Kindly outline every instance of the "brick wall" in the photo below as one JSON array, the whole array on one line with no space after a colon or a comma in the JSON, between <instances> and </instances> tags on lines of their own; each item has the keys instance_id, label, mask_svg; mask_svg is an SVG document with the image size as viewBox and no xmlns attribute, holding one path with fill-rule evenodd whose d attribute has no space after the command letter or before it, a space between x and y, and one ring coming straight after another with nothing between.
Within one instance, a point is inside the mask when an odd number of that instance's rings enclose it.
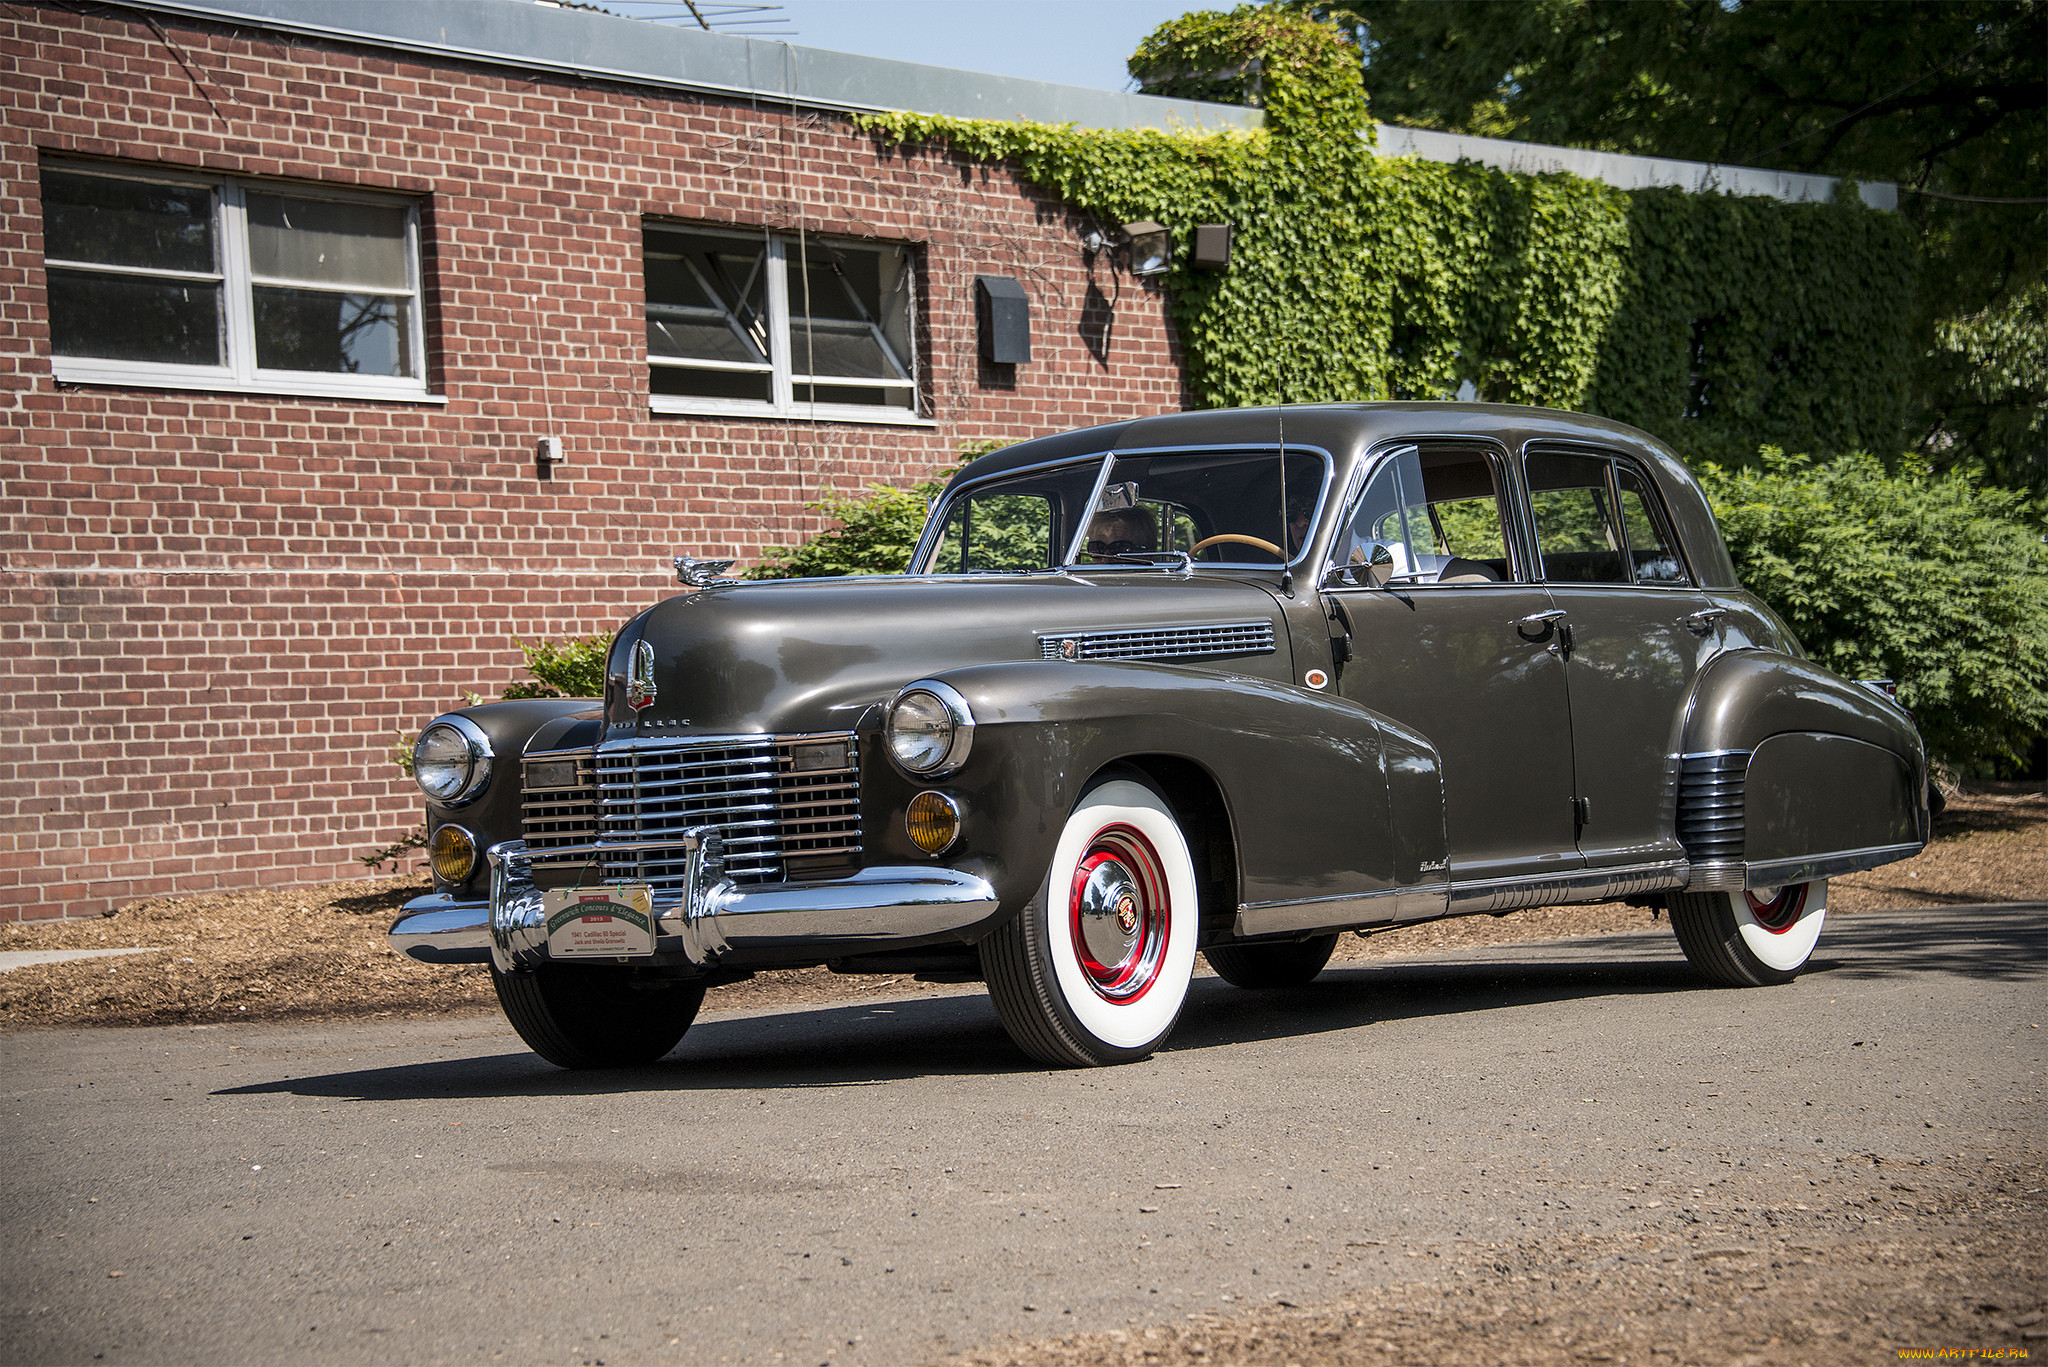
<instances>
[{"instance_id":1,"label":"brick wall","mask_svg":"<svg viewBox=\"0 0 2048 1367\"><path fill-rule=\"evenodd\" d=\"M0 919L93 914L138 896L342 877L417 822L417 793L385 757L395 733L521 676L514 640L606 632L675 585L665 562L675 552L748 558L820 527L803 505L825 488L920 478L972 438L1015 438L1182 407L1180 357L1158 293L1085 264L1077 240L1090 226L999 168L878 148L836 117L395 55L239 29L0 4L0 213L0 405L11 433L0 494ZM407 193L420 199L431 405L61 385L51 377L38 187L38 162L54 155ZM928 428L659 416L649 413L640 265L644 216L909 242L921 251ZM1032 296L1034 362L1007 376L977 363L972 294L975 273L1019 276ZM550 481L535 478L533 442L561 434L570 463ZM1108 355L1096 357L1105 294L1117 299Z\"/></svg>"}]
</instances>

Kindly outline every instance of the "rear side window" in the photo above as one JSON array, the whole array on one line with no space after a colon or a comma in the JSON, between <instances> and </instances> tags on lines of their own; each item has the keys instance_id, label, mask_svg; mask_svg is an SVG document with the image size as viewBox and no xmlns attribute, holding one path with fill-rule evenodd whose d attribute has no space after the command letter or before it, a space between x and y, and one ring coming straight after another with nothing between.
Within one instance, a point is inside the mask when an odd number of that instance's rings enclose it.
<instances>
[{"instance_id":1,"label":"rear side window","mask_svg":"<svg viewBox=\"0 0 2048 1367\"><path fill-rule=\"evenodd\" d=\"M1525 463L1545 581L1556 583L1680 585L1688 582L1652 489L1642 474L1627 463L1608 457L1581 453L1531 452Z\"/></svg>"}]
</instances>

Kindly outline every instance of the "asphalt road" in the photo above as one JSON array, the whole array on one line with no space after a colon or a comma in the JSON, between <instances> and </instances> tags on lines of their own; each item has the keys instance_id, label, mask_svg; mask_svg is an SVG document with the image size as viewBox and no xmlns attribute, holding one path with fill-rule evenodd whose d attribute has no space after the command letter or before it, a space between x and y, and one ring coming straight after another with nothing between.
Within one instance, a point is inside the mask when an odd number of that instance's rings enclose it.
<instances>
[{"instance_id":1,"label":"asphalt road","mask_svg":"<svg viewBox=\"0 0 2048 1367\"><path fill-rule=\"evenodd\" d=\"M1141 1066L1053 1073L1022 1063L979 994L704 1019L663 1066L604 1076L564 1074L531 1056L497 1020L24 1033L1 1037L0 1362L475 1362L903 1363L1004 1340L1167 1321L1252 1300L1316 1303L1369 1283L1422 1278L1491 1240L1684 1227L1732 1168L1824 1195L1834 1160L1859 1153L1963 1163L1979 1152L2037 1145L2048 1010L2048 903L1837 917L1809 974L1788 988L1738 992L1698 987L1661 931L1361 964L1291 994L1249 994L1202 979L1171 1048Z\"/></svg>"}]
</instances>

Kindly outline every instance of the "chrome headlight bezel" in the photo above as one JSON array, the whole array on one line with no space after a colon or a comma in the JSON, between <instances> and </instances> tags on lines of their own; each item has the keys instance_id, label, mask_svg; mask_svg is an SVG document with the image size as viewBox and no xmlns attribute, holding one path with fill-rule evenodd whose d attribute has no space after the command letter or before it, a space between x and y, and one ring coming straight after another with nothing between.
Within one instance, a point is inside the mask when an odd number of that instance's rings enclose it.
<instances>
[{"instance_id":1,"label":"chrome headlight bezel","mask_svg":"<svg viewBox=\"0 0 2048 1367\"><path fill-rule=\"evenodd\" d=\"M452 713L436 719L422 730L413 747L414 781L429 801L447 807L463 805L479 797L489 784L495 756L488 735L469 718ZM431 737L439 744L448 736L449 754L429 758L424 754ZM429 784L429 772L450 777L439 784Z\"/></svg>"},{"instance_id":2,"label":"chrome headlight bezel","mask_svg":"<svg viewBox=\"0 0 2048 1367\"><path fill-rule=\"evenodd\" d=\"M964 765L972 749L976 722L965 697L944 682L926 679L902 687L888 707L883 736L891 760L902 772L921 780L953 774ZM920 736L937 744L919 744Z\"/></svg>"}]
</instances>

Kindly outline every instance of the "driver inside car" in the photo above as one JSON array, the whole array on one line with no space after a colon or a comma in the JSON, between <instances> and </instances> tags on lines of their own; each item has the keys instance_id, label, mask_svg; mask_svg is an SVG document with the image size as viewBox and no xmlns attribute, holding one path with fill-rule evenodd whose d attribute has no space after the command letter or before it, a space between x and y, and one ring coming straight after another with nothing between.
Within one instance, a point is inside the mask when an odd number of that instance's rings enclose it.
<instances>
[{"instance_id":1,"label":"driver inside car","mask_svg":"<svg viewBox=\"0 0 2048 1367\"><path fill-rule=\"evenodd\" d=\"M1151 510L1142 506L1131 507L1098 513L1091 523L1085 548L1090 557L1116 556L1155 551L1158 544L1157 522Z\"/></svg>"}]
</instances>

